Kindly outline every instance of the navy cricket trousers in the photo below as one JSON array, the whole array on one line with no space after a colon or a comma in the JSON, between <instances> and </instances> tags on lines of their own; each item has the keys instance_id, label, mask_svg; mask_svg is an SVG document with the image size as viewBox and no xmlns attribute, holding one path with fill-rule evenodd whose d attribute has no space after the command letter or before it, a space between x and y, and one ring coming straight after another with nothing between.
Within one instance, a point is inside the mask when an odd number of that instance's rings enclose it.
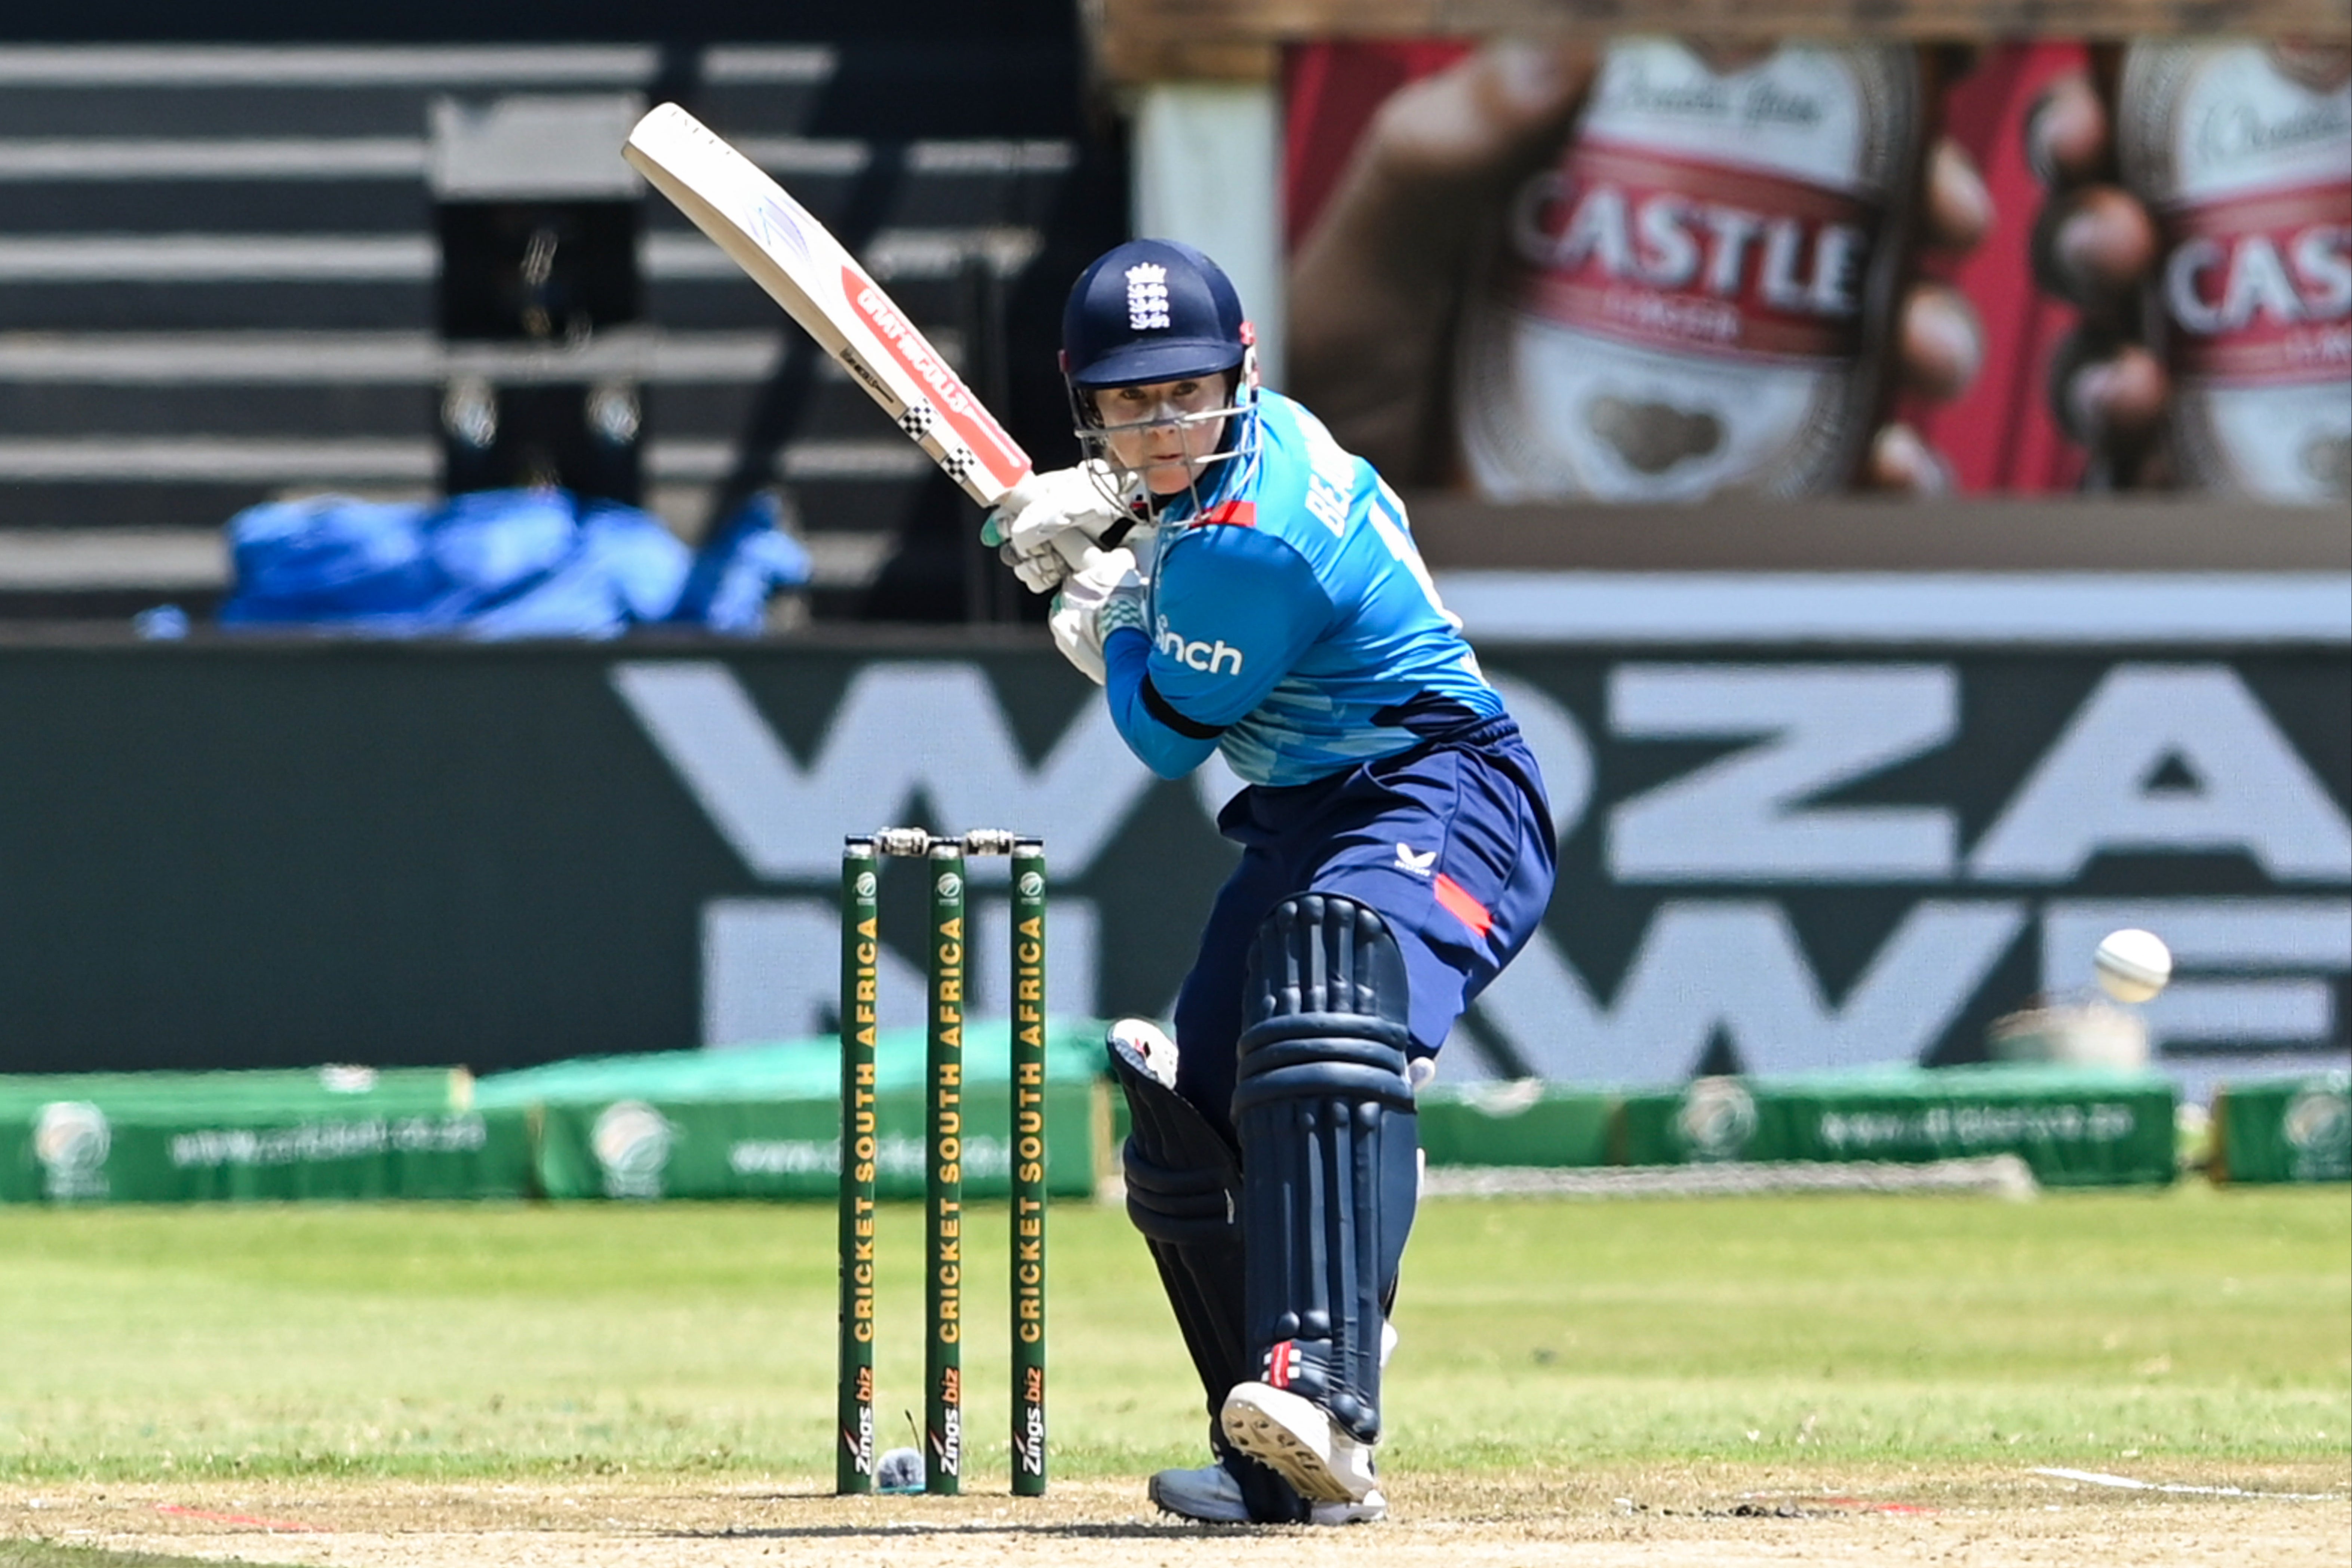
<instances>
[{"instance_id":1,"label":"navy cricket trousers","mask_svg":"<svg viewBox=\"0 0 2352 1568\"><path fill-rule=\"evenodd\" d=\"M1220 832L1244 847L1244 857L1219 893L1177 1004L1178 1091L1228 1139L1248 952L1263 919L1282 900L1308 892L1344 894L1381 912L1397 937L1409 975L1412 1056L1434 1056L1462 1012L1531 937L1547 908L1554 880L1556 843L1539 772L1515 723L1507 717L1473 722L1398 752L1299 786L1244 788L1219 814Z\"/></svg>"}]
</instances>

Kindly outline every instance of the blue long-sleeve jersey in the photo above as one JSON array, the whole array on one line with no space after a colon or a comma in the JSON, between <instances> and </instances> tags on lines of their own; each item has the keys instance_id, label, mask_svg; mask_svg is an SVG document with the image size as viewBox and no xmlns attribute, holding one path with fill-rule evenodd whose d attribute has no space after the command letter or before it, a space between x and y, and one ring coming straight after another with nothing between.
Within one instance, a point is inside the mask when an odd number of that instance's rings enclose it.
<instances>
[{"instance_id":1,"label":"blue long-sleeve jersey","mask_svg":"<svg viewBox=\"0 0 2352 1568\"><path fill-rule=\"evenodd\" d=\"M1179 778L1220 749L1238 776L1255 784L1296 785L1416 744L1432 722L1494 717L1504 711L1454 617L1445 612L1412 542L1402 504L1367 461L1345 452L1312 413L1284 396L1265 392L1236 440L1243 455L1218 466L1199 499L1181 494L1162 507L1150 564L1147 630L1115 631L1105 646L1108 698L1116 725L1132 751L1159 775Z\"/></svg>"}]
</instances>

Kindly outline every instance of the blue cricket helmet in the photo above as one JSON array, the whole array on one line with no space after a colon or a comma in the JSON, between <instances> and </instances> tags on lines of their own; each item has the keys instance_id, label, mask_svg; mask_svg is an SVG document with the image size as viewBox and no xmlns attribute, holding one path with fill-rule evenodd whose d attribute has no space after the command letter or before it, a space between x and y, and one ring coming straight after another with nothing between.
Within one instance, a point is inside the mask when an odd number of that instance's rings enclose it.
<instances>
[{"instance_id":1,"label":"blue cricket helmet","mask_svg":"<svg viewBox=\"0 0 2352 1568\"><path fill-rule=\"evenodd\" d=\"M1232 282L1212 259L1189 245L1161 239L1138 239L1120 245L1092 262L1074 285L1064 311L1062 367L1073 389L1097 389L1201 377L1242 369L1255 337Z\"/></svg>"}]
</instances>

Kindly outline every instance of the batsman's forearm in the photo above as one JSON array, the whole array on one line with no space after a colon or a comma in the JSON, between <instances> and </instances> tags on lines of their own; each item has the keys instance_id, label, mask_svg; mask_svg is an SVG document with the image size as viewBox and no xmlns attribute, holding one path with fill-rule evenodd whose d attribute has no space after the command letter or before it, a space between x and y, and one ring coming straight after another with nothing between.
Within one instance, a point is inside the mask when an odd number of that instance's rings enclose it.
<instances>
[{"instance_id":1,"label":"batsman's forearm","mask_svg":"<svg viewBox=\"0 0 2352 1568\"><path fill-rule=\"evenodd\" d=\"M1151 643L1146 632L1127 626L1112 633L1104 643L1106 698L1117 730L1135 755L1158 776L1172 780L1187 776L1215 751L1222 728L1196 724L1173 710L1151 688L1148 671Z\"/></svg>"}]
</instances>

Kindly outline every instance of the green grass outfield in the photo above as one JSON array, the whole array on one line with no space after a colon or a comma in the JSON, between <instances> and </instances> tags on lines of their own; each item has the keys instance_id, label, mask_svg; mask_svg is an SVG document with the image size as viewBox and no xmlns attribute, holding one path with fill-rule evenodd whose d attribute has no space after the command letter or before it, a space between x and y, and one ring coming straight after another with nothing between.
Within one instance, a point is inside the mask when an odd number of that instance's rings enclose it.
<instances>
[{"instance_id":1,"label":"green grass outfield","mask_svg":"<svg viewBox=\"0 0 2352 1568\"><path fill-rule=\"evenodd\" d=\"M1389 1396L1393 1466L1456 1472L1660 1460L2005 1461L2105 1468L2128 1461L2344 1460L2352 1450L2352 1206L2345 1189L2216 1191L2193 1183L2171 1191L2053 1194L2026 1205L1964 1197L1840 1196L1598 1203L1440 1201L1425 1206L1408 1260ZM334 1475L440 1479L721 1472L829 1480L834 1358L834 1215L823 1205L149 1207L0 1211L0 1481ZM1051 1239L1051 1423L1056 1475L1134 1475L1201 1458L1205 1415L1141 1244L1116 1209L1063 1204ZM1003 1209L987 1206L967 1275L967 1488L1002 1489L1007 1462ZM919 1212L885 1211L881 1373L885 1445L909 1441L902 1410L919 1409Z\"/></svg>"},{"instance_id":2,"label":"green grass outfield","mask_svg":"<svg viewBox=\"0 0 2352 1568\"><path fill-rule=\"evenodd\" d=\"M183 1556L168 1557L142 1552L122 1552L34 1541L0 1541L0 1568L188 1568L189 1560Z\"/></svg>"}]
</instances>

